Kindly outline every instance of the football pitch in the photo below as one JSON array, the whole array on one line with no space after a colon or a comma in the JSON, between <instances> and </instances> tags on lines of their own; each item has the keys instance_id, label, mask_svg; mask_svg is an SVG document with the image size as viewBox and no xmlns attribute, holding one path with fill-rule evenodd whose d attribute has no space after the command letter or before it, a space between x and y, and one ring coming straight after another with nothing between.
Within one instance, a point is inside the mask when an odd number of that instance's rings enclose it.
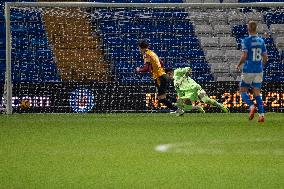
<instances>
[{"instance_id":1,"label":"football pitch","mask_svg":"<svg viewBox=\"0 0 284 189\"><path fill-rule=\"evenodd\" d=\"M273 188L277 189L284 188L284 114L278 113L266 113L266 123L258 123L256 119L248 122L247 114L230 113L232 114L213 113L201 114L196 113L186 114L182 117L176 117L167 113L147 113L143 114L129 113L123 114L28 114L0 115L0 188L7 189L19 188L23 189L56 188L80 188L84 189L91 188L120 188L175 189L190 188Z\"/></svg>"}]
</instances>

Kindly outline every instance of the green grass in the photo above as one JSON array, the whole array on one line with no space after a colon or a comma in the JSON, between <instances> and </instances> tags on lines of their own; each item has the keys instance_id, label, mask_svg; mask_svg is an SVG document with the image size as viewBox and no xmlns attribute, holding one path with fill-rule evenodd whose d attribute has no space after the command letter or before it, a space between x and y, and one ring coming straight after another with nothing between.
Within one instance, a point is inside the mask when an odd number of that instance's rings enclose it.
<instances>
[{"instance_id":1,"label":"green grass","mask_svg":"<svg viewBox=\"0 0 284 189\"><path fill-rule=\"evenodd\" d=\"M0 188L7 189L71 188L99 188L122 188L155 188L167 189L174 188L257 188L274 189L284 188L284 114L266 113L266 122L262 124L257 123L258 120L248 121L247 114L188 114L181 117L165 114L21 114L9 116L0 115ZM165 152L155 151L155 147L162 144L169 144L173 145Z\"/></svg>"}]
</instances>

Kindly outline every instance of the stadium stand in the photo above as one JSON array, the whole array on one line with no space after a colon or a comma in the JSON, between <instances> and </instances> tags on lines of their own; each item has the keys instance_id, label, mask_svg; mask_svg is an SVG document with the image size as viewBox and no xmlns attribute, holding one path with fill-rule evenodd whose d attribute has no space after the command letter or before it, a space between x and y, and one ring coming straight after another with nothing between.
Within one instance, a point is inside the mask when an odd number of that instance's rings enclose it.
<instances>
[{"instance_id":1,"label":"stadium stand","mask_svg":"<svg viewBox=\"0 0 284 189\"><path fill-rule=\"evenodd\" d=\"M61 79L64 81L108 81L110 78L109 67L109 63L105 61L104 62L103 53L98 47L101 47L100 40L97 36L93 36L90 22L86 18L86 14L79 10L73 9L68 10L57 10L59 13L59 15L53 15L46 12L43 17L45 23L46 31L49 35L48 36L49 40L53 46L53 50L56 57L56 63L61 73Z\"/></svg>"},{"instance_id":2,"label":"stadium stand","mask_svg":"<svg viewBox=\"0 0 284 189\"><path fill-rule=\"evenodd\" d=\"M133 72L134 68L142 64L142 59L137 47L138 40L145 38L149 40L153 50L165 61L167 67L178 67L191 66L193 70L193 78L200 82L213 81L231 81L239 78L234 66L240 55L240 41L247 35L246 22L252 19L259 22L259 34L263 36L266 42L269 56L269 62L265 70L267 81L278 81L284 78L282 66L284 54L284 13L268 9L242 10L237 9L225 10L218 10L218 12L202 11L190 8L188 12L183 9L149 9L148 11L136 9L122 9L118 12L111 9L100 9L98 13L95 9L92 13L91 24L87 20L84 14L76 22L66 17L56 17L48 16L36 11L29 12L16 10L11 13L12 24L11 29L13 38L12 43L17 50L12 52L12 73L13 81L27 81L40 82L72 80L76 81L91 80L106 81L110 80L110 75L114 75L113 80L121 82L151 82L149 75L138 75ZM3 1L0 12L0 66L1 72L0 81L4 82L5 58L5 33ZM234 3L238 0L191 0L191 3ZM59 33L60 25L68 23L70 28L65 29L64 33L69 32L71 36L62 38ZM182 3L182 0L153 0L149 2L166 3ZM135 2L132 0L100 0L96 2L107 2L126 3ZM239 0L240 3L251 2L264 2L260 0ZM29 21L24 24L18 21L24 18ZM79 64L81 59L87 60L85 65ZM92 47L102 46L103 51ZM34 46L37 50L28 50ZM88 53L81 49L88 48ZM139 2L145 3L145 0L139 0ZM29 32L29 39L25 36ZM72 27L77 24L81 27ZM269 2L282 2L276 0ZM73 28L80 28L79 31Z\"/></svg>"},{"instance_id":3,"label":"stadium stand","mask_svg":"<svg viewBox=\"0 0 284 189\"><path fill-rule=\"evenodd\" d=\"M54 62L54 56L48 40L46 34L43 22L42 22L40 13L36 11L31 12L23 10L11 10L11 22L12 44L12 48L17 49L12 51L12 77L13 81L24 81L41 82L60 81L60 77L58 73L56 65ZM4 3L1 4L0 31L0 40L1 38L0 47L1 74L0 81L3 82L4 80L5 66L5 34L4 11ZM24 23L20 21L23 19L27 21ZM32 50L33 47L36 50Z\"/></svg>"},{"instance_id":4,"label":"stadium stand","mask_svg":"<svg viewBox=\"0 0 284 189\"><path fill-rule=\"evenodd\" d=\"M213 80L210 70L204 59L204 53L201 47L198 39L195 34L194 28L191 21L187 19L188 13L181 9L169 10L160 9L150 10L146 12L140 9L134 9L130 10L126 9L122 9L114 16L111 10L100 11L100 19L94 19L93 21L94 29L98 25L99 30L95 31L103 38L104 46L109 61L111 61L114 65L114 74L120 82L151 82L149 75L138 75L133 72L136 66L142 65L142 59L139 53L137 45L138 40L145 38L149 40L152 48L164 61L167 67L181 67L193 65L193 74L194 78L200 81L209 81ZM195 59L202 60L203 64L199 64L193 63ZM109 18L113 16L112 20ZM105 16L106 20L103 19Z\"/></svg>"},{"instance_id":5,"label":"stadium stand","mask_svg":"<svg viewBox=\"0 0 284 189\"><path fill-rule=\"evenodd\" d=\"M266 74L265 79L269 81L279 81L283 74L274 71L280 67L275 68L274 64L279 64L284 59L279 56L283 54L283 41L284 27L283 25L284 21L283 12L266 9L241 9L219 10L218 13L207 11L202 12L197 9L190 9L189 14L195 28L196 34L200 40L203 50L205 51L206 59L211 67L211 71L217 81L222 81L226 80L230 81L233 79L240 79L239 74L234 68L240 56L241 41L244 37L248 36L246 23L250 20L255 20L259 23L258 28L258 34L264 38L266 42L269 56L269 61L266 67ZM273 74L273 77L268 76ZM271 64L272 69L269 68ZM203 0L198 2L204 2Z\"/></svg>"}]
</instances>

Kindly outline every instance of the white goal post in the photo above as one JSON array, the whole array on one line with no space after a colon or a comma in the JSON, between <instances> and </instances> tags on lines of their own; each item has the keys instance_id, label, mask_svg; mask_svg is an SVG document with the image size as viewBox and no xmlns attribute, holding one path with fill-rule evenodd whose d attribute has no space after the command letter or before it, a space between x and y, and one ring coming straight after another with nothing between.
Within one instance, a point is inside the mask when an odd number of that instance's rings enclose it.
<instances>
[{"instance_id":1,"label":"white goal post","mask_svg":"<svg viewBox=\"0 0 284 189\"><path fill-rule=\"evenodd\" d=\"M108 3L86 2L5 2L5 13L6 35L6 71L5 75L4 96L4 101L5 109L7 114L12 114L13 110L12 109L12 91L13 85L11 75L11 31L10 27L11 25L10 20L11 8L25 8L23 7L32 8L32 7L39 8L51 8L55 7L66 8L186 8L218 8L222 9L231 8L236 8L249 7L253 8L258 7L267 7L271 8L275 7L284 7L284 3L276 2L271 3L267 2L259 3L202 3L147 3L149 4L141 3Z\"/></svg>"}]
</instances>

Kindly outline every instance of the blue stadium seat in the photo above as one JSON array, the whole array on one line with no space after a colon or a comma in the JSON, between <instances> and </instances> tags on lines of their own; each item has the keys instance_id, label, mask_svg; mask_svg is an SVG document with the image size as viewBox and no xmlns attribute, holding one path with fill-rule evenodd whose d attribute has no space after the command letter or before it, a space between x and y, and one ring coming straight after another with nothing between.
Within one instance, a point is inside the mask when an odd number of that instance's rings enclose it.
<instances>
[{"instance_id":1,"label":"blue stadium seat","mask_svg":"<svg viewBox=\"0 0 284 189\"><path fill-rule=\"evenodd\" d=\"M41 19L41 12L36 10L32 11L27 9L11 9L11 21L12 43L12 47L17 47L11 51L12 57L12 77L13 81L43 81L39 79L39 75L40 70L44 70L46 69L41 67L41 63L35 61L39 60L48 61L53 58L51 53L47 54L48 48L50 53L50 47L48 44L48 40ZM3 62L5 59L5 32L4 13L2 8L0 11L0 58ZM47 52L36 52L32 49L39 48L46 50ZM3 81L4 77L1 71L0 81ZM41 71L41 76L45 77L43 76L47 73ZM57 69L52 68L52 72L57 72ZM3 64L1 61L1 70L2 68L2 63L4 67L5 61ZM24 0L33 2L35 0ZM3 4L1 1L1 5L3 9ZM9 2L16 1L18 0L12 0Z\"/></svg>"},{"instance_id":2,"label":"blue stadium seat","mask_svg":"<svg viewBox=\"0 0 284 189\"><path fill-rule=\"evenodd\" d=\"M15 49L17 50L12 50L11 55L12 53L12 60L13 58L13 57L17 57L18 60L20 60L24 58L29 58L33 57L33 52L29 50L23 49Z\"/></svg>"},{"instance_id":3,"label":"blue stadium seat","mask_svg":"<svg viewBox=\"0 0 284 189\"><path fill-rule=\"evenodd\" d=\"M176 60L176 61L172 66L172 67L177 68L189 67L190 65L187 61L183 60Z\"/></svg>"},{"instance_id":4,"label":"blue stadium seat","mask_svg":"<svg viewBox=\"0 0 284 189\"><path fill-rule=\"evenodd\" d=\"M53 54L51 49L43 49L45 50L38 49L35 53L35 58L38 59L45 59L49 60L53 58Z\"/></svg>"},{"instance_id":5,"label":"blue stadium seat","mask_svg":"<svg viewBox=\"0 0 284 189\"><path fill-rule=\"evenodd\" d=\"M199 83L209 82L210 81L214 81L214 76L213 78L212 74L203 74L199 76L193 76L192 78Z\"/></svg>"},{"instance_id":6,"label":"blue stadium seat","mask_svg":"<svg viewBox=\"0 0 284 189\"><path fill-rule=\"evenodd\" d=\"M5 23L4 22L0 22L0 36L3 37L4 37L6 32L5 29Z\"/></svg>"},{"instance_id":7,"label":"blue stadium seat","mask_svg":"<svg viewBox=\"0 0 284 189\"><path fill-rule=\"evenodd\" d=\"M232 30L232 34L233 36L238 38L246 36L248 36L247 26L245 25L235 25L237 26L233 26Z\"/></svg>"},{"instance_id":8,"label":"blue stadium seat","mask_svg":"<svg viewBox=\"0 0 284 189\"><path fill-rule=\"evenodd\" d=\"M29 39L25 37L13 37L12 40L12 47L22 48L26 48L29 44Z\"/></svg>"},{"instance_id":9,"label":"blue stadium seat","mask_svg":"<svg viewBox=\"0 0 284 189\"><path fill-rule=\"evenodd\" d=\"M11 9L11 21L23 21L21 20L30 21L40 21L41 19L41 15L40 11L35 11L37 10L32 11L23 9Z\"/></svg>"},{"instance_id":10,"label":"blue stadium seat","mask_svg":"<svg viewBox=\"0 0 284 189\"><path fill-rule=\"evenodd\" d=\"M0 68L1 72L4 72L6 67L6 63L5 60L0 60Z\"/></svg>"},{"instance_id":11,"label":"blue stadium seat","mask_svg":"<svg viewBox=\"0 0 284 189\"><path fill-rule=\"evenodd\" d=\"M274 12L268 12L268 13L264 15L264 19L267 25L270 26L272 24L284 24L284 13L282 12L272 11ZM282 0L281 2L283 2Z\"/></svg>"},{"instance_id":12,"label":"blue stadium seat","mask_svg":"<svg viewBox=\"0 0 284 189\"><path fill-rule=\"evenodd\" d=\"M191 62L190 67L194 70L202 71L208 73L210 69L209 65L206 63Z\"/></svg>"},{"instance_id":13,"label":"blue stadium seat","mask_svg":"<svg viewBox=\"0 0 284 189\"><path fill-rule=\"evenodd\" d=\"M188 13L183 11L183 10L178 11L177 9L173 14L174 17L178 19L183 19L187 17L188 15ZM175 1L180 1L181 0L177 0ZM180 2L176 2L178 3Z\"/></svg>"},{"instance_id":14,"label":"blue stadium seat","mask_svg":"<svg viewBox=\"0 0 284 189\"><path fill-rule=\"evenodd\" d=\"M114 63L116 78L121 82L130 82L147 81L151 80L150 77L133 76L133 69L143 60L137 46L138 40L142 39L146 39L150 42L150 47L159 57L164 59L166 67L179 67L190 66L188 60L204 60L204 51L200 48L199 39L195 36L194 27L190 21L183 19L189 15L184 9L150 9L146 11L143 9L128 9L124 8L114 14L113 10L109 10L105 9L100 12L102 17L114 18L115 15L121 18L119 20L115 19L108 21L96 20L100 23L99 25L104 44L104 48L107 54L106 58ZM209 67L206 61L199 64L191 64L194 68L196 77L204 75L203 79L208 80L212 80ZM134 66L128 66L126 62L130 61L136 65ZM124 18L125 14L129 17Z\"/></svg>"},{"instance_id":15,"label":"blue stadium seat","mask_svg":"<svg viewBox=\"0 0 284 189\"><path fill-rule=\"evenodd\" d=\"M284 51L283 49L280 53L282 63L284 63Z\"/></svg>"},{"instance_id":16,"label":"blue stadium seat","mask_svg":"<svg viewBox=\"0 0 284 189\"><path fill-rule=\"evenodd\" d=\"M30 34L37 35L39 33L44 33L45 31L44 27L42 23L34 22L30 23L27 25L27 26L29 33Z\"/></svg>"},{"instance_id":17,"label":"blue stadium seat","mask_svg":"<svg viewBox=\"0 0 284 189\"><path fill-rule=\"evenodd\" d=\"M12 23L11 24L11 33L13 37L16 36L14 37L22 36L26 36L28 33L28 27L22 23L16 22Z\"/></svg>"},{"instance_id":18,"label":"blue stadium seat","mask_svg":"<svg viewBox=\"0 0 284 189\"><path fill-rule=\"evenodd\" d=\"M6 38L1 37L0 40L0 49L5 49L6 42Z\"/></svg>"},{"instance_id":19,"label":"blue stadium seat","mask_svg":"<svg viewBox=\"0 0 284 189\"><path fill-rule=\"evenodd\" d=\"M6 64L4 60L0 60L0 80L1 82L4 81L5 77Z\"/></svg>"},{"instance_id":20,"label":"blue stadium seat","mask_svg":"<svg viewBox=\"0 0 284 189\"><path fill-rule=\"evenodd\" d=\"M30 45L33 47L44 47L48 48L49 43L47 38L45 37L41 38L31 38L30 41Z\"/></svg>"},{"instance_id":21,"label":"blue stadium seat","mask_svg":"<svg viewBox=\"0 0 284 189\"><path fill-rule=\"evenodd\" d=\"M204 54L203 50L197 49L199 50L192 50L187 52L187 57L190 59L200 59L204 58Z\"/></svg>"},{"instance_id":22,"label":"blue stadium seat","mask_svg":"<svg viewBox=\"0 0 284 189\"><path fill-rule=\"evenodd\" d=\"M1 9L1 2L0 4L0 21L4 21L5 19L4 12L5 11Z\"/></svg>"},{"instance_id":23,"label":"blue stadium seat","mask_svg":"<svg viewBox=\"0 0 284 189\"><path fill-rule=\"evenodd\" d=\"M0 60L5 60L6 58L6 51L4 50L0 50Z\"/></svg>"},{"instance_id":24,"label":"blue stadium seat","mask_svg":"<svg viewBox=\"0 0 284 189\"><path fill-rule=\"evenodd\" d=\"M279 52L276 48L275 50L271 49L273 50L269 50L267 51L268 57L268 59L274 61L280 61L281 59L281 57Z\"/></svg>"},{"instance_id":25,"label":"blue stadium seat","mask_svg":"<svg viewBox=\"0 0 284 189\"><path fill-rule=\"evenodd\" d=\"M266 46L273 46L274 45L274 41L273 38L263 38L265 42Z\"/></svg>"}]
</instances>

